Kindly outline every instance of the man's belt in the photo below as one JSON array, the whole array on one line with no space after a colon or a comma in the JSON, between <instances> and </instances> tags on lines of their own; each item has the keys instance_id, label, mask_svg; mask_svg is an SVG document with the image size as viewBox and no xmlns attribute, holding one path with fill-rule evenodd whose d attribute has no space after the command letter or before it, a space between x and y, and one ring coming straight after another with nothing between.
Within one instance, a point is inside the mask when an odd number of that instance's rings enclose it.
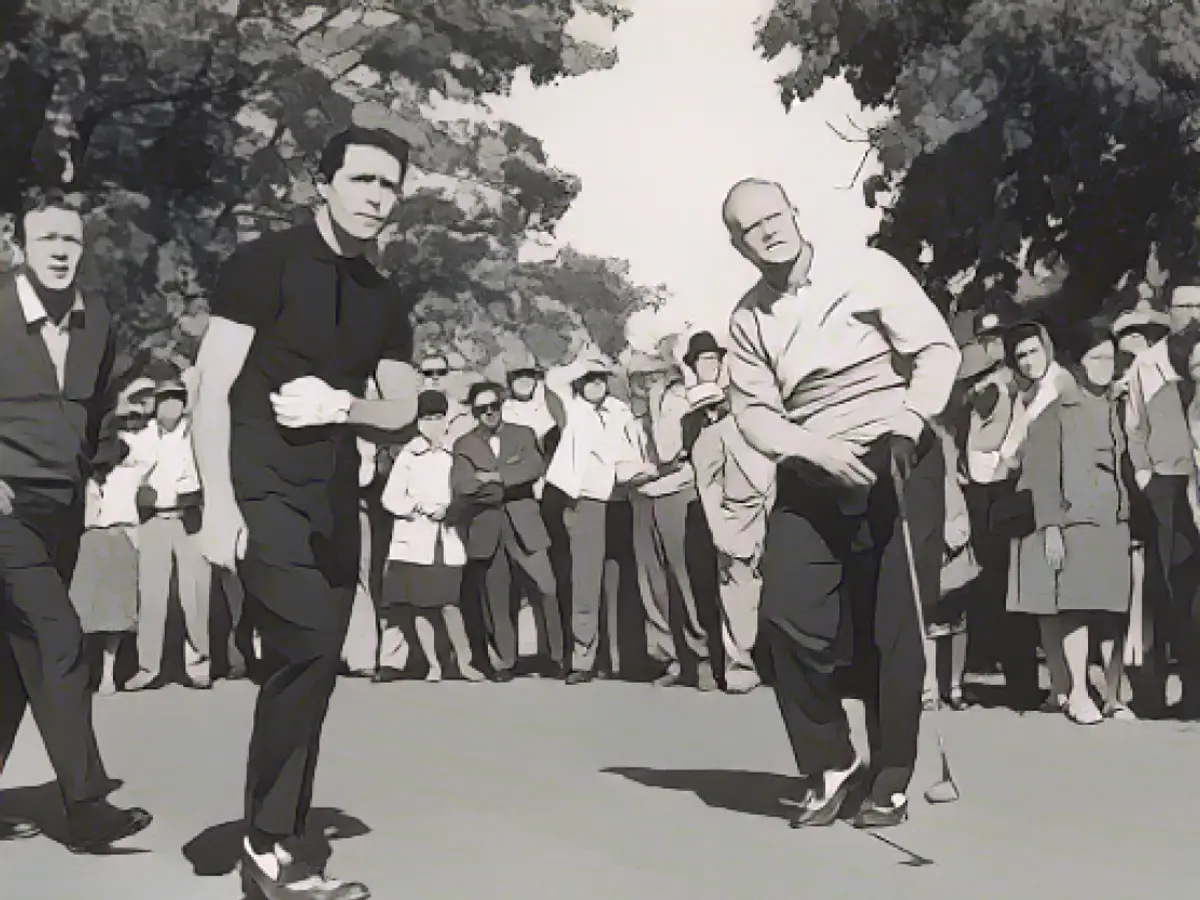
<instances>
[{"instance_id":1,"label":"man's belt","mask_svg":"<svg viewBox=\"0 0 1200 900\"><path fill-rule=\"evenodd\" d=\"M505 487L503 497L504 502L511 502L529 499L535 499L534 486L533 481L528 483Z\"/></svg>"}]
</instances>

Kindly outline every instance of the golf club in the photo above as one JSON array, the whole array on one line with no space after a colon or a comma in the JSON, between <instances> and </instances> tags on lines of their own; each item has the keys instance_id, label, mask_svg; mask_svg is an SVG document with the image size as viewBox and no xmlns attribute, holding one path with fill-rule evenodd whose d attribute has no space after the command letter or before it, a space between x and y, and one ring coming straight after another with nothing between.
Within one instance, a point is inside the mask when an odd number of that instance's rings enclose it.
<instances>
[{"instance_id":1,"label":"golf club","mask_svg":"<svg viewBox=\"0 0 1200 900\"><path fill-rule=\"evenodd\" d=\"M919 629L923 640L926 633L925 621L921 598L920 582L916 569L915 556L905 496L905 479L901 475L894 456L891 462L893 482L898 503L899 519L907 564ZM951 773L941 725L938 714L942 707L941 702L936 702L933 709L933 721L940 755L942 770L941 778L927 789L923 795L929 804L951 803L960 799L960 793Z\"/></svg>"}]
</instances>

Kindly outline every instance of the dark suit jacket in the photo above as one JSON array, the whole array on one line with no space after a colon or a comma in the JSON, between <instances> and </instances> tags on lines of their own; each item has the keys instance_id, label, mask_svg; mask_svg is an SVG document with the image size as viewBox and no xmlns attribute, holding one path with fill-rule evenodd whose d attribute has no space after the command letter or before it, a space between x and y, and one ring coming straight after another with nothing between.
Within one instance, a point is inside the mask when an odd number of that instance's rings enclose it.
<instances>
[{"instance_id":1,"label":"dark suit jacket","mask_svg":"<svg viewBox=\"0 0 1200 900\"><path fill-rule=\"evenodd\" d=\"M465 529L468 556L472 559L487 559L493 556L504 541L527 554L547 549L550 543L538 502L532 495L533 486L545 473L545 461L539 449L535 431L525 426L504 423L499 429L500 449L499 458L491 451L486 433L477 427L454 443L451 485L455 501L457 523ZM480 482L478 474L487 471L498 472L502 480L502 485ZM511 499L513 493L526 495L519 499Z\"/></svg>"}]
</instances>

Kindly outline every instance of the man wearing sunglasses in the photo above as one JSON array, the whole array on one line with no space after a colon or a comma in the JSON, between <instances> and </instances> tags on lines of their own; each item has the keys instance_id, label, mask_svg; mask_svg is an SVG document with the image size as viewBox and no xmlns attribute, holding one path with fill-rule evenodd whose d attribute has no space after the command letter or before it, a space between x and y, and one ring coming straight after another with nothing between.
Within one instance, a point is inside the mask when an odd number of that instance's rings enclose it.
<instances>
[{"instance_id":1,"label":"man wearing sunglasses","mask_svg":"<svg viewBox=\"0 0 1200 900\"><path fill-rule=\"evenodd\" d=\"M542 605L553 677L564 677L564 638L554 575L549 556L550 541L534 489L547 468L533 429L503 421L503 389L487 382L472 386L468 401L478 426L455 442L451 480L453 493L460 508L459 520L466 529L467 550L476 584L481 585L483 604L494 653L494 680L505 683L514 677L518 648L511 587L514 575L528 583L532 600Z\"/></svg>"}]
</instances>

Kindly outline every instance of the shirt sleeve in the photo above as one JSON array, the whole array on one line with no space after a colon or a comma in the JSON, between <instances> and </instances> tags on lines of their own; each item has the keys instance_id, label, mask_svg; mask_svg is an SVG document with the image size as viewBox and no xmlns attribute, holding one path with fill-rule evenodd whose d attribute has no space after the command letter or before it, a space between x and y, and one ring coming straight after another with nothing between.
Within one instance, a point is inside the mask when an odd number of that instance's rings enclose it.
<instances>
[{"instance_id":1,"label":"shirt sleeve","mask_svg":"<svg viewBox=\"0 0 1200 900\"><path fill-rule=\"evenodd\" d=\"M710 426L697 437L692 452L697 491L707 520L714 544L718 550L728 552L729 543L726 539L727 522L723 507L723 478L726 459L723 445L715 426Z\"/></svg>"},{"instance_id":2,"label":"shirt sleeve","mask_svg":"<svg viewBox=\"0 0 1200 900\"><path fill-rule=\"evenodd\" d=\"M392 314L382 348L381 359L411 363L414 352L414 338L411 318L412 304L397 291L392 306Z\"/></svg>"},{"instance_id":3,"label":"shirt sleeve","mask_svg":"<svg viewBox=\"0 0 1200 900\"><path fill-rule=\"evenodd\" d=\"M278 318L281 307L280 286L283 262L279 254L272 252L259 240L238 248L222 265L210 304L210 315L259 330L271 324Z\"/></svg>"},{"instance_id":4,"label":"shirt sleeve","mask_svg":"<svg viewBox=\"0 0 1200 900\"><path fill-rule=\"evenodd\" d=\"M730 345L727 358L730 381L730 407L738 425L749 445L773 460L802 456L800 449L809 434L807 430L788 419L777 380L751 310L738 309L730 321Z\"/></svg>"},{"instance_id":5,"label":"shirt sleeve","mask_svg":"<svg viewBox=\"0 0 1200 900\"><path fill-rule=\"evenodd\" d=\"M872 250L860 276L866 282L880 326L889 343L898 354L909 359L912 367L905 403L906 413L895 426L898 433L918 440L928 423L945 410L961 363L961 351L942 315L910 272L894 258L882 251Z\"/></svg>"}]
</instances>

